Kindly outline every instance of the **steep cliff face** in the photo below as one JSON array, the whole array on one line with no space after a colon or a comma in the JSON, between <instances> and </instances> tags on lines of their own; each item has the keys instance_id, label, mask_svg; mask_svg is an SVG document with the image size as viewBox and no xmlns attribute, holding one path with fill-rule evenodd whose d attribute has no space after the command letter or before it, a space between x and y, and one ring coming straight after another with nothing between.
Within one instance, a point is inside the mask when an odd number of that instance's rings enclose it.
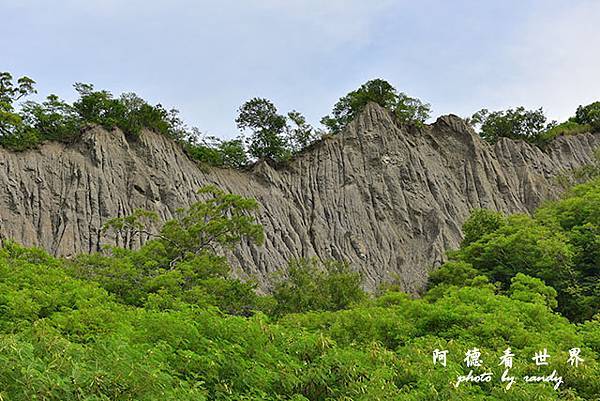
<instances>
[{"instance_id":1,"label":"steep cliff face","mask_svg":"<svg viewBox=\"0 0 600 401\"><path fill-rule=\"evenodd\" d=\"M472 209L482 207L511 212L529 212L543 200L556 197L560 193L554 176L592 161L594 149L600 144L600 135L586 134L556 139L545 152L534 146L505 139L493 146L483 142L456 116L443 116L432 125L419 129L398 125L388 111L371 104L342 134L318 143L284 167L275 168L266 163L259 163L247 172L218 169L202 170L183 153L179 146L164 137L146 131L138 142L127 142L121 133L92 129L75 145L49 143L34 151L13 154L0 148L0 234L28 245L40 246L57 255L68 255L99 250L103 244L114 244L115 238L101 238L99 229L108 218L124 215L139 207L157 211L163 219L170 218L176 209L198 199L195 191L205 184L215 184L228 191L256 198L261 203L260 220L267 234L264 246L241 245L229 255L240 276L254 276L266 288L271 273L285 266L288 260L299 257L311 257L344 259L363 272L369 289L392 276L399 276L406 291L417 291L424 285L429 270L441 262L445 251L457 246L461 240L460 227Z\"/></svg>"}]
</instances>

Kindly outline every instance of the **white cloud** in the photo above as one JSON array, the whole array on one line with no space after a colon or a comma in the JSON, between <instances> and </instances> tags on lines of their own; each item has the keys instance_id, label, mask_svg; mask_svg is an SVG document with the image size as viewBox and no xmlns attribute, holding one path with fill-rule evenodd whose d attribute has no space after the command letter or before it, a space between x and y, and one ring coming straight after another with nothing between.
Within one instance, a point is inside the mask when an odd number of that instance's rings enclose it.
<instances>
[{"instance_id":1,"label":"white cloud","mask_svg":"<svg viewBox=\"0 0 600 401\"><path fill-rule=\"evenodd\" d=\"M600 31L598 23L600 19L600 2L596 1L564 2L558 7L540 7L541 12L533 17L519 35L522 41L514 44L509 52L515 67L515 78L502 89L502 83L496 83L500 89L499 94L515 104L524 104L530 107L543 106L551 118L563 120L574 114L575 108L580 104L586 104L600 99L600 53L597 48L600 41Z\"/></svg>"}]
</instances>

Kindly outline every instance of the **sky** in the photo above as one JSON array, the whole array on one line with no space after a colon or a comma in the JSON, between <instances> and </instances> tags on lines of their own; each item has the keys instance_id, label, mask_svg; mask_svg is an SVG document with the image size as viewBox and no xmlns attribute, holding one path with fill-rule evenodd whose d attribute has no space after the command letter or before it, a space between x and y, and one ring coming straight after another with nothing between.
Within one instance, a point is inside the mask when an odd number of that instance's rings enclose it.
<instances>
[{"instance_id":1,"label":"sky","mask_svg":"<svg viewBox=\"0 0 600 401\"><path fill-rule=\"evenodd\" d=\"M213 0L0 0L0 71L9 71L15 76L27 75L36 80L40 99L51 92L71 102L76 97L71 84L84 81L113 93L134 92L150 102L179 109L184 120L207 134L230 138L238 135L234 120L239 106L252 97L266 97L274 102L282 114L294 109L303 113L314 126L329 112L337 100L369 79L384 78L399 90L430 103L435 117L451 113L465 117L480 109L499 110L522 105L528 108L543 107L549 118L561 121L574 114L576 107L600 99L600 0L420 0Z\"/></svg>"}]
</instances>

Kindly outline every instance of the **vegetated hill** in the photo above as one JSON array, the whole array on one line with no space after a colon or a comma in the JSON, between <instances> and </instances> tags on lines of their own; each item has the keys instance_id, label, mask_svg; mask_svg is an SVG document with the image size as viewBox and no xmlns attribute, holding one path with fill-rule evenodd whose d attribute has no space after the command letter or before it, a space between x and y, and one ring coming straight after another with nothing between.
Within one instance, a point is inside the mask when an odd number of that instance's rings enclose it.
<instances>
[{"instance_id":1,"label":"vegetated hill","mask_svg":"<svg viewBox=\"0 0 600 401\"><path fill-rule=\"evenodd\" d=\"M253 276L267 289L270 274L286 265L289 259L314 256L347 260L364 274L366 285L372 289L381 281L398 276L405 291L418 291L424 286L429 269L441 262L445 251L457 247L461 239L460 227L472 209L484 207L511 213L531 211L545 199L555 198L561 193L556 176L593 161L595 148L600 144L600 135L584 134L556 139L543 151L534 145L502 138L494 146L483 142L459 117L442 116L434 123L421 128L399 125L389 111L370 103L365 110L340 134L321 141L284 166L273 166L266 162L259 162L247 171L199 167L185 155L180 146L163 136L145 130L138 141L128 142L120 131L108 132L99 128L89 129L76 144L45 143L37 150L15 153L0 148L0 235L28 245L41 246L56 255L66 256L100 250L103 244L115 244L118 238L103 237L100 232L102 224L111 217L127 215L137 208L156 210L164 220L198 197L196 190L205 184L215 184L228 191L255 198L262 204L259 220L266 232L265 246L242 245L229 254L240 276Z\"/></svg>"}]
</instances>

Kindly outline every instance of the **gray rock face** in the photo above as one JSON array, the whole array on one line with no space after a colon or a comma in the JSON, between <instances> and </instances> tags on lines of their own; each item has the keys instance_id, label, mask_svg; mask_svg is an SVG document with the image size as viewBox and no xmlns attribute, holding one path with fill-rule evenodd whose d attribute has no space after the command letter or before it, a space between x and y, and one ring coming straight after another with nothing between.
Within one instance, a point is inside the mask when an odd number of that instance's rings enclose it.
<instances>
[{"instance_id":1,"label":"gray rock face","mask_svg":"<svg viewBox=\"0 0 600 401\"><path fill-rule=\"evenodd\" d=\"M170 218L176 209L198 199L196 189L207 184L215 184L228 191L256 198L262 205L259 218L265 229L266 239L263 247L243 243L229 255L238 275L255 277L266 290L270 273L283 268L291 258L310 257L345 259L364 274L367 288L372 289L383 280L398 276L407 291L417 291L423 287L429 271L443 260L445 251L458 246L461 239L460 227L472 209L484 207L509 212L529 212L544 200L561 194L555 179L558 174L593 161L593 150L600 144L600 135L585 134L558 138L544 151L526 143L504 139L493 146L485 143L457 116L443 116L431 125L420 129L398 125L389 112L375 105L371 105L341 134L318 143L284 167L274 167L262 161L246 172L220 169L202 170L186 156L178 145L157 134L145 131L138 142L127 142L120 131L88 130L81 141L73 145L47 143L37 150L14 154L0 148L0 235L28 245L41 246L54 254L66 256L99 250L103 244L115 244L116 238L100 238L100 227L108 218L129 214L135 207L156 210L164 220Z\"/></svg>"}]
</instances>

